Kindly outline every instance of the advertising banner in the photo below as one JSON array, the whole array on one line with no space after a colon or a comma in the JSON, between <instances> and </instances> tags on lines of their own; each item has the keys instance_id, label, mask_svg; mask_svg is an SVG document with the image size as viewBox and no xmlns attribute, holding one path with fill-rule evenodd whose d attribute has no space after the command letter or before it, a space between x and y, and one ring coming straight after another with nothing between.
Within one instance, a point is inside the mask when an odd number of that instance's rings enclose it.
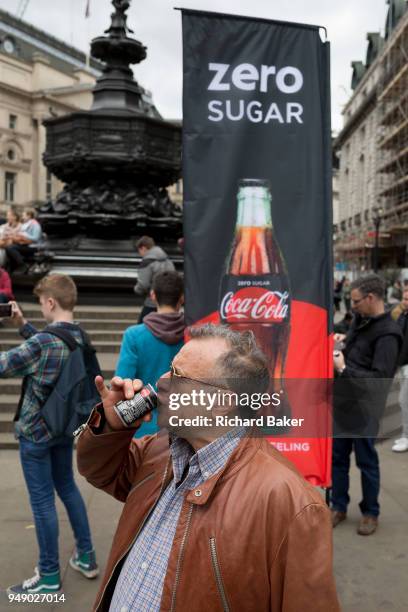
<instances>
[{"instance_id":1,"label":"advertising banner","mask_svg":"<svg viewBox=\"0 0 408 612\"><path fill-rule=\"evenodd\" d=\"M329 43L321 40L320 27L188 10L183 10L183 151L185 270L185 303L187 324L225 323L239 330L251 329L268 360L270 374L276 388L284 394L281 415L301 416L305 411L313 419L317 380L326 381L332 377L331 327L332 311L331 281L332 273L331 242L332 229L330 104L329 91ZM322 385L317 394L320 402L314 418L319 421L316 427L309 426L298 434L287 426L278 437L274 429L269 438L314 485L330 485L331 421L327 383Z\"/></svg>"}]
</instances>

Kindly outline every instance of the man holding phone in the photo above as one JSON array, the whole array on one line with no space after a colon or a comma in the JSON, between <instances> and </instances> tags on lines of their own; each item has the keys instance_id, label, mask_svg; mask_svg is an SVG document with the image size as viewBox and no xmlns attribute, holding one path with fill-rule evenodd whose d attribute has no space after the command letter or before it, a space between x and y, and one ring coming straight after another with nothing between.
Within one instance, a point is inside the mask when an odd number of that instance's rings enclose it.
<instances>
[{"instance_id":1,"label":"man holding phone","mask_svg":"<svg viewBox=\"0 0 408 612\"><path fill-rule=\"evenodd\" d=\"M92 484L125 503L115 536L106 570L94 607L97 612L119 612L123 610L193 610L200 612L217 609L265 612L271 611L292 612L299 609L299 601L304 612L335 612L339 610L332 569L332 540L329 514L320 494L301 477L293 466L264 438L232 429L218 437L203 429L185 428L171 434L164 431L138 439L133 437L141 422L151 418L149 413L126 428L114 409L115 403L130 398L144 386L141 380L114 378L109 389L100 376L96 381L102 402L94 411L78 440L77 454L79 471ZM209 380L264 381L264 391L268 385L268 371L266 358L256 345L252 332L239 333L225 326L204 325L190 330L191 339L174 358L171 371L158 382L159 424L169 408L169 386L179 381L188 388L190 383L213 387ZM193 408L186 406L183 412L192 415ZM235 409L223 406L226 413Z\"/></svg>"},{"instance_id":2,"label":"man holding phone","mask_svg":"<svg viewBox=\"0 0 408 612\"><path fill-rule=\"evenodd\" d=\"M347 335L335 334L335 347L333 359L335 372L333 403L334 415L333 463L331 498L333 528L346 519L347 515L349 481L350 455L354 449L357 465L361 472L363 500L359 503L362 516L356 532L360 535L371 535L377 530L380 509L379 502L380 479L379 460L375 445L375 441L390 386L398 364L398 358L402 342L402 334L400 329L385 310L384 303L385 285L382 279L374 273L356 280L351 285L351 304L355 315L350 331Z\"/></svg>"},{"instance_id":3,"label":"man holding phone","mask_svg":"<svg viewBox=\"0 0 408 612\"><path fill-rule=\"evenodd\" d=\"M8 588L8 592L16 594L44 594L58 592L61 587L58 544L58 519L55 504L55 491L65 505L76 542L76 551L70 561L71 567L88 578L95 578L98 573L85 504L74 479L72 467L73 439L66 436L52 437L41 414L41 410L55 385L68 357L70 350L63 340L49 331L37 331L25 318L16 301L7 307L12 308L11 322L18 328L24 341L17 347L5 352L0 352L0 377L4 378L20 376L24 378L21 396L15 419L15 434L19 441L20 459L33 513L39 549L39 560L33 576ZM73 312L77 298L76 285L70 277L60 274L50 274L41 279L34 289L34 294L38 297L44 318L49 325L72 335L79 344L83 342L81 330L73 321Z\"/></svg>"},{"instance_id":4,"label":"man holding phone","mask_svg":"<svg viewBox=\"0 0 408 612\"><path fill-rule=\"evenodd\" d=\"M5 303L0 301L0 320L4 318L10 318L12 315L12 307L11 303Z\"/></svg>"}]
</instances>

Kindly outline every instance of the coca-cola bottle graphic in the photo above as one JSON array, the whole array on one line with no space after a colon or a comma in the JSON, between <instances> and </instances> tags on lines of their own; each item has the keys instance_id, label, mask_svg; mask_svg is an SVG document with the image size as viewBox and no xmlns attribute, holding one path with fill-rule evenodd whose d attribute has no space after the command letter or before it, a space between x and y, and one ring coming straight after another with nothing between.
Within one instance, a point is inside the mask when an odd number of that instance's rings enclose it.
<instances>
[{"instance_id":1,"label":"coca-cola bottle graphic","mask_svg":"<svg viewBox=\"0 0 408 612\"><path fill-rule=\"evenodd\" d=\"M271 380L270 391L275 392L283 391L279 413L287 414L290 409L285 398L283 377L290 332L290 294L289 281L285 263L273 230L271 211L271 195L269 181L261 179L243 179L239 181L238 196L238 211L234 238L230 252L226 262L225 273L222 279L220 297L220 316L221 322L241 331L251 329L255 335L258 345L267 356L269 364L269 373Z\"/></svg>"}]
</instances>

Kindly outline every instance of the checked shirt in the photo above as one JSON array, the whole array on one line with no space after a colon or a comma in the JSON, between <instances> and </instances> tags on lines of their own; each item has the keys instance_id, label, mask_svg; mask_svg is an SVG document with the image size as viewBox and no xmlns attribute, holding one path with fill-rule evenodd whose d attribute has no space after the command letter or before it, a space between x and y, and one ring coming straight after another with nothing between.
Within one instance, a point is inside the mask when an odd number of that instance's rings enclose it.
<instances>
[{"instance_id":1,"label":"checked shirt","mask_svg":"<svg viewBox=\"0 0 408 612\"><path fill-rule=\"evenodd\" d=\"M62 340L46 332L38 332L32 324L28 323L20 329L20 334L27 340L19 346L6 352L0 352L0 378L19 377L27 377L22 405L19 419L15 424L15 432L16 438L23 437L34 442L45 442L51 438L40 412L41 408L50 394L69 354L69 349ZM53 324L72 333L78 342L83 342L77 325L65 322L58 322Z\"/></svg>"},{"instance_id":2,"label":"checked shirt","mask_svg":"<svg viewBox=\"0 0 408 612\"><path fill-rule=\"evenodd\" d=\"M159 611L165 575L176 529L184 498L187 492L196 487L222 469L232 452L240 441L245 430L234 429L196 452L186 440L174 436L170 449L173 465L174 477L165 490L129 553L119 576L110 606L110 612L154 612ZM188 473L182 481L183 474L188 467Z\"/></svg>"}]
</instances>

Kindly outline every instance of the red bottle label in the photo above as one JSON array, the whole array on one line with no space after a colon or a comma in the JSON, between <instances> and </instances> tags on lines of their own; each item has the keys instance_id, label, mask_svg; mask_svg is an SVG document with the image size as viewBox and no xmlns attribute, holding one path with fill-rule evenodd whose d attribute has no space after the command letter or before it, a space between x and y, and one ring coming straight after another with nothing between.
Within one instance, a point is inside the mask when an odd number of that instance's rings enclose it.
<instances>
[{"instance_id":1,"label":"red bottle label","mask_svg":"<svg viewBox=\"0 0 408 612\"><path fill-rule=\"evenodd\" d=\"M231 275L225 277L222 284L220 307L220 316L222 321L226 323L259 323L263 324L274 323L282 323L288 321L289 315L290 298L288 289L284 287L281 278L270 275L250 276L235 276Z\"/></svg>"}]
</instances>

